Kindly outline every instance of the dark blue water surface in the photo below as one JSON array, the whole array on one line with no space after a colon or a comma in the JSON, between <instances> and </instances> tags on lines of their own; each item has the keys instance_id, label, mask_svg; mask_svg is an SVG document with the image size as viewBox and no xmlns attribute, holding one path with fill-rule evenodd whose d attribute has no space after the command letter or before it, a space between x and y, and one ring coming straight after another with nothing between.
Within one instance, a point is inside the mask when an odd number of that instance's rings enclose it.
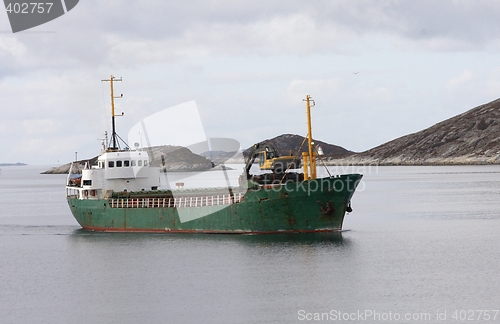
<instances>
[{"instance_id":1,"label":"dark blue water surface","mask_svg":"<svg viewBox=\"0 0 500 324\"><path fill-rule=\"evenodd\" d=\"M366 174L352 201L354 211L345 217L344 232L338 234L296 235L217 235L111 234L82 231L72 217L64 197L65 175L40 175L44 167L28 166L24 167L2 167L0 177L0 323L273 323L316 322L385 323L500 323L500 166L394 167L350 168Z\"/></svg>"}]
</instances>

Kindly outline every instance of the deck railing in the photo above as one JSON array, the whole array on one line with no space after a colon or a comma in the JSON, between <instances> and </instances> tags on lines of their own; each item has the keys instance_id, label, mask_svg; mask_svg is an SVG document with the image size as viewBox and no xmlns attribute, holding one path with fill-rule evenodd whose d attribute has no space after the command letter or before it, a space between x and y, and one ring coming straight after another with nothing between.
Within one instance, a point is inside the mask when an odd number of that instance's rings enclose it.
<instances>
[{"instance_id":1,"label":"deck railing","mask_svg":"<svg viewBox=\"0 0 500 324\"><path fill-rule=\"evenodd\" d=\"M157 208L164 207L162 208L197 207L227 205L240 202L245 194L240 193L231 195L227 194L226 195L206 196L185 197L169 198L133 198L109 199L108 203L111 208Z\"/></svg>"}]
</instances>

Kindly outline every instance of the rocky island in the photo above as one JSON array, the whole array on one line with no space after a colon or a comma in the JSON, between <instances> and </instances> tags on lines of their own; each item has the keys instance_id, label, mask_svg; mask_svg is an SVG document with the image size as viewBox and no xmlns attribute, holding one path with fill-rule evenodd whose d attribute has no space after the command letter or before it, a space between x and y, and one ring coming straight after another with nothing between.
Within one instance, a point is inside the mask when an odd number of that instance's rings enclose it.
<instances>
[{"instance_id":1,"label":"rocky island","mask_svg":"<svg viewBox=\"0 0 500 324\"><path fill-rule=\"evenodd\" d=\"M28 164L18 162L16 163L0 163L0 166L25 166Z\"/></svg>"},{"instance_id":2,"label":"rocky island","mask_svg":"<svg viewBox=\"0 0 500 324\"><path fill-rule=\"evenodd\" d=\"M290 155L296 155L304 140L304 137L299 135L291 134L285 134L278 136L271 139L266 139L265 142L269 142L275 147L278 152L279 156ZM325 142L318 140L314 140L316 146L321 146L324 153L325 157L332 158L341 158L349 156L355 153L344 148L336 145L329 144ZM243 155L246 157L249 154L252 147L250 147L243 151ZM307 145L303 145L300 150L300 154L307 151Z\"/></svg>"},{"instance_id":3,"label":"rocky island","mask_svg":"<svg viewBox=\"0 0 500 324\"><path fill-rule=\"evenodd\" d=\"M167 145L163 146L155 146L147 149L151 160L150 162L152 166L160 167L164 171L177 172L196 171L204 171L212 169L214 165L211 161L204 157L193 153L188 149L184 147ZM97 156L90 159L80 160L73 163L73 173L81 173L81 170L84 169L86 162L90 165L96 165L97 160ZM59 167L55 167L42 173L44 174L63 174L68 173L71 163L67 163ZM161 160L163 155L164 162Z\"/></svg>"},{"instance_id":4,"label":"rocky island","mask_svg":"<svg viewBox=\"0 0 500 324\"><path fill-rule=\"evenodd\" d=\"M491 102L474 108L466 112L441 122L421 131L401 137L379 146L363 152L355 154L343 159L332 159L328 162L335 164L368 164L391 165L460 165L483 164L500 164L500 98Z\"/></svg>"}]
</instances>

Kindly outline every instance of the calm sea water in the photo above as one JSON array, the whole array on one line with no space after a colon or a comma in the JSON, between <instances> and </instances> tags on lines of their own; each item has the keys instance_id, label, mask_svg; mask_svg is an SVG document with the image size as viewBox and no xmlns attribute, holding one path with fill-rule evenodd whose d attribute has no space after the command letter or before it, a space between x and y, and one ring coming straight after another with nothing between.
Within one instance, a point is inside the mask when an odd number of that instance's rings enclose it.
<instances>
[{"instance_id":1,"label":"calm sea water","mask_svg":"<svg viewBox=\"0 0 500 324\"><path fill-rule=\"evenodd\" d=\"M3 167L0 174L0 323L292 323L296 322L405 323L489 323L500 322L500 185L500 166L406 167L353 168L366 174L352 202L354 211L346 217L342 234L302 235L211 235L107 234L82 231L72 217L64 197L65 175L40 175L46 167ZM202 182L221 173L208 173L198 180ZM231 173L240 174L239 168Z\"/></svg>"}]
</instances>

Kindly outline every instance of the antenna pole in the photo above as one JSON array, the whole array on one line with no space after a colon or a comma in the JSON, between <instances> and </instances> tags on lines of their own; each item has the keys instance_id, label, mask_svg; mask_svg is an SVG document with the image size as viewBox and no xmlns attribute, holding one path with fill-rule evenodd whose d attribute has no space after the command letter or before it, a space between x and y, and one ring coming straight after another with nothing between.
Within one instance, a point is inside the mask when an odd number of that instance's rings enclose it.
<instances>
[{"instance_id":1,"label":"antenna pole","mask_svg":"<svg viewBox=\"0 0 500 324\"><path fill-rule=\"evenodd\" d=\"M115 79L113 75L111 75L110 80L110 89L111 99L111 103L112 113L111 111L112 119L112 134L113 148L115 149L117 148L116 143L116 137L115 122L115 118L114 99L114 89L113 85L114 79Z\"/></svg>"},{"instance_id":2,"label":"antenna pole","mask_svg":"<svg viewBox=\"0 0 500 324\"><path fill-rule=\"evenodd\" d=\"M316 179L316 154L313 149L312 129L311 122L311 115L310 111L311 107L315 105L314 100L312 100L310 95L306 95L306 108L308 128L308 158L304 166L305 169L309 167L309 175L311 179ZM312 106L311 104L312 101Z\"/></svg>"},{"instance_id":3,"label":"antenna pole","mask_svg":"<svg viewBox=\"0 0 500 324\"><path fill-rule=\"evenodd\" d=\"M117 78L112 75L111 76L109 80L102 80L100 81L106 82L110 82L111 105L112 110L111 114L112 118L112 135L111 133L112 141L112 145L111 149L116 151L117 147L117 141L116 137L117 137L115 126L115 112L114 99L117 98L121 98L124 96L122 95L116 98L114 95L114 91L113 82L121 82L123 78Z\"/></svg>"}]
</instances>

